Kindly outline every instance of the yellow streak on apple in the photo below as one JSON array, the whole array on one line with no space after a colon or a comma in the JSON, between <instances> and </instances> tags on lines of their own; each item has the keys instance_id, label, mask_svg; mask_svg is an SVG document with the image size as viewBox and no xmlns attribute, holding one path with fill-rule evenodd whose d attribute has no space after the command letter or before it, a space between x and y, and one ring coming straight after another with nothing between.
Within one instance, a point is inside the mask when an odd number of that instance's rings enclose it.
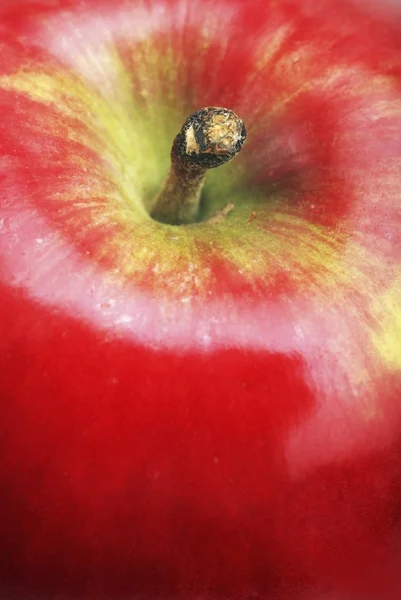
<instances>
[{"instance_id":1,"label":"yellow streak on apple","mask_svg":"<svg viewBox=\"0 0 401 600\"><path fill-rule=\"evenodd\" d=\"M385 293L376 299L373 304L372 311L376 318L378 325L378 330L373 332L373 341L379 354L386 365L390 370L397 371L401 371L401 310L400 306L401 302L401 275L399 275Z\"/></svg>"},{"instance_id":2,"label":"yellow streak on apple","mask_svg":"<svg viewBox=\"0 0 401 600\"><path fill-rule=\"evenodd\" d=\"M261 70L271 64L277 54L282 48L284 44L294 32L294 24L285 24L278 27L267 35L262 37L260 41L255 48L255 67L254 77Z\"/></svg>"}]
</instances>

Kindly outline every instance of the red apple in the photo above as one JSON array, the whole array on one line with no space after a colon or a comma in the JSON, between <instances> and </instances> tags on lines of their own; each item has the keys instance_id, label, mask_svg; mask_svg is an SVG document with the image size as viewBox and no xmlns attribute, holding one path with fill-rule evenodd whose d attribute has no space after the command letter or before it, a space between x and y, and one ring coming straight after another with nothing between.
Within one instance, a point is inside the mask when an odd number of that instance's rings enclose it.
<instances>
[{"instance_id":1,"label":"red apple","mask_svg":"<svg viewBox=\"0 0 401 600\"><path fill-rule=\"evenodd\" d=\"M401 71L400 28L386 15L337 0L2 0L0 29L0 576L2 599L16 589L23 599L36 590L41 598L216 598L400 600L401 594ZM153 201L168 171L170 145L190 112L210 105L231 108L246 122L248 141L235 161L208 173L198 221L184 225L161 224L150 217ZM221 223L208 218L231 202L236 206Z\"/></svg>"}]
</instances>

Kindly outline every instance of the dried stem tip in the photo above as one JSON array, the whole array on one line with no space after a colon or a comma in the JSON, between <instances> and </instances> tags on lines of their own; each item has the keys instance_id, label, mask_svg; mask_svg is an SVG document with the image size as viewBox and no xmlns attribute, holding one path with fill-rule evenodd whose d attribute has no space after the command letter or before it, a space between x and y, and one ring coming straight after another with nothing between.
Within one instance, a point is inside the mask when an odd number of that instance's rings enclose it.
<instances>
[{"instance_id":1,"label":"dried stem tip","mask_svg":"<svg viewBox=\"0 0 401 600\"><path fill-rule=\"evenodd\" d=\"M155 200L152 215L156 219L163 222L174 224L192 223L196 218L199 208L200 196L207 170L224 164L233 158L240 150L246 138L246 130L243 122L233 111L223 108L210 107L201 109L189 116L174 141L171 152L171 165L169 173L161 191Z\"/></svg>"},{"instance_id":2,"label":"dried stem tip","mask_svg":"<svg viewBox=\"0 0 401 600\"><path fill-rule=\"evenodd\" d=\"M244 124L233 111L223 108L204 108L189 116L175 141L174 145L180 156L188 165L199 167L204 169L215 168L231 160L240 150L246 138L246 132Z\"/></svg>"}]
</instances>

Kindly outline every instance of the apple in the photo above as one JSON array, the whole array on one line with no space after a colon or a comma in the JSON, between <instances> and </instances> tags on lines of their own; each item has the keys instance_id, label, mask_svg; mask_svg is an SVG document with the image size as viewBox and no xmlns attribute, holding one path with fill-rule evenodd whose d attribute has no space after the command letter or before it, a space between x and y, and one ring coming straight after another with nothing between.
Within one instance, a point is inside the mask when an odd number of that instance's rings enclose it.
<instances>
[{"instance_id":1,"label":"apple","mask_svg":"<svg viewBox=\"0 0 401 600\"><path fill-rule=\"evenodd\" d=\"M391 13L336 0L2 0L0 30L0 598L92 598L320 600L399 600L401 593L401 69L400 26ZM177 205L183 180L178 175L161 218L159 200L177 163L170 164L170 150L190 114L211 107L234 112L245 124L248 139L235 159L198 176L194 208L183 218ZM195 131L185 147L201 147ZM201 149L211 153L209 140Z\"/></svg>"}]
</instances>

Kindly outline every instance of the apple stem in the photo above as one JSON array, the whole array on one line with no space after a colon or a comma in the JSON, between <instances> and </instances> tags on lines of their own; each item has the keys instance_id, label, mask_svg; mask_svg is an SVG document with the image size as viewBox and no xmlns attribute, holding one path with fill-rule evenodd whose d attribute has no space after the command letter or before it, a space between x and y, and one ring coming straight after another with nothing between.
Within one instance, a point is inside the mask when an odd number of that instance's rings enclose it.
<instances>
[{"instance_id":1,"label":"apple stem","mask_svg":"<svg viewBox=\"0 0 401 600\"><path fill-rule=\"evenodd\" d=\"M190 115L185 122L180 132L175 138L171 151L171 164L169 172L161 190L154 201L151 216L159 222L177 225L192 223L198 220L201 193L208 169L217 167L228 162L239 152L246 138L246 131L243 121L232 111L228 109L215 107L207 107L199 110Z\"/></svg>"}]
</instances>

